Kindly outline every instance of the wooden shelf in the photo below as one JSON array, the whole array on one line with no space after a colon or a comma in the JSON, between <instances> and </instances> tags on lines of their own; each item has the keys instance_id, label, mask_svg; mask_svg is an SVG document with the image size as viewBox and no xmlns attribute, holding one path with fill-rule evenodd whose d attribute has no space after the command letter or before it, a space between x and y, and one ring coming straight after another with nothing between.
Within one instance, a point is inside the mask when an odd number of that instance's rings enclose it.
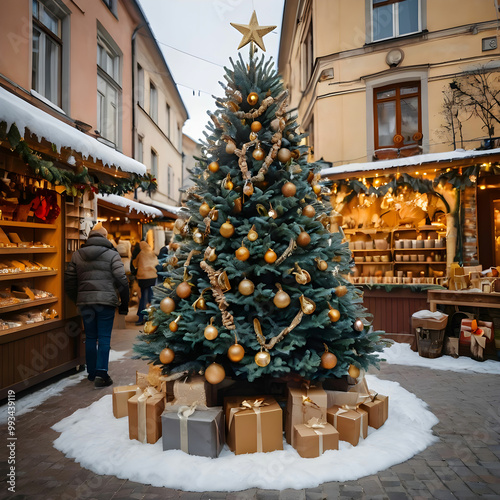
<instances>
[{"instance_id":1,"label":"wooden shelf","mask_svg":"<svg viewBox=\"0 0 500 500\"><path fill-rule=\"evenodd\" d=\"M56 297L49 297L47 298L31 300L25 302L21 302L8 306L0 307L0 314L8 312L15 311L22 309L30 308L46 304L51 304L57 302L59 299Z\"/></svg>"},{"instance_id":2,"label":"wooden shelf","mask_svg":"<svg viewBox=\"0 0 500 500\"><path fill-rule=\"evenodd\" d=\"M45 271L22 272L16 273L12 273L0 274L0 281L5 281L14 280L31 277L35 278L37 277L41 277L54 276L58 274L58 270L53 270L49 271L47 270Z\"/></svg>"},{"instance_id":3,"label":"wooden shelf","mask_svg":"<svg viewBox=\"0 0 500 500\"><path fill-rule=\"evenodd\" d=\"M372 261L368 262L364 261L366 262L355 262L355 264L356 266L361 264L362 265L392 265L393 262L376 262Z\"/></svg>"},{"instance_id":4,"label":"wooden shelf","mask_svg":"<svg viewBox=\"0 0 500 500\"><path fill-rule=\"evenodd\" d=\"M13 333L20 331L28 330L39 326L57 322L60 321L60 318L57 318L49 320L45 320L41 322L37 322L29 324L25 324L21 326L7 329L3 330L0 330L0 336Z\"/></svg>"},{"instance_id":5,"label":"wooden shelf","mask_svg":"<svg viewBox=\"0 0 500 500\"><path fill-rule=\"evenodd\" d=\"M446 261L432 261L428 262L416 261L394 261L394 264L399 265L447 265Z\"/></svg>"},{"instance_id":6,"label":"wooden shelf","mask_svg":"<svg viewBox=\"0 0 500 500\"><path fill-rule=\"evenodd\" d=\"M31 247L27 248L9 247L0 248L0 255L13 255L17 254L46 253L57 253L57 247Z\"/></svg>"},{"instance_id":7,"label":"wooden shelf","mask_svg":"<svg viewBox=\"0 0 500 500\"><path fill-rule=\"evenodd\" d=\"M56 229L58 225L54 224L47 224L31 222L16 221L0 220L0 226L10 227L23 228L28 228L51 229Z\"/></svg>"},{"instance_id":8,"label":"wooden shelf","mask_svg":"<svg viewBox=\"0 0 500 500\"><path fill-rule=\"evenodd\" d=\"M438 250L445 251L447 247L443 247L421 248L415 248L411 247L413 248L394 248L395 253L396 252L405 251L417 252L415 251L440 251Z\"/></svg>"},{"instance_id":9,"label":"wooden shelf","mask_svg":"<svg viewBox=\"0 0 500 500\"><path fill-rule=\"evenodd\" d=\"M355 252L371 252L369 253L376 252L389 252L391 251L390 248L386 248L388 249L354 249L350 251Z\"/></svg>"},{"instance_id":10,"label":"wooden shelf","mask_svg":"<svg viewBox=\"0 0 500 500\"><path fill-rule=\"evenodd\" d=\"M354 234L358 233L367 234L386 233L390 233L395 229L391 228L381 228L377 229L373 228L363 229L354 229L342 228L345 234Z\"/></svg>"}]
</instances>

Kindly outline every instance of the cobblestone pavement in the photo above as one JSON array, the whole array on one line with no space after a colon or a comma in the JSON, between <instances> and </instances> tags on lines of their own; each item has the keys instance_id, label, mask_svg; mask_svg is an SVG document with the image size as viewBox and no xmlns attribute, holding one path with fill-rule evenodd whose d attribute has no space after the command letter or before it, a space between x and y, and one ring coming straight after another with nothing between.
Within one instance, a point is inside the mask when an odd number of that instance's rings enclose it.
<instances>
[{"instance_id":1,"label":"cobblestone pavement","mask_svg":"<svg viewBox=\"0 0 500 500\"><path fill-rule=\"evenodd\" d=\"M87 406L112 391L112 387L96 390L86 379L48 400L30 412L17 417L16 426L17 440L16 494L9 494L7 481L6 448L4 443L0 463L0 498L40 500L105 499L127 499L238 500L263 499L309 500L332 499L380 499L397 500L410 498L417 499L500 499L500 376L458 373L382 363L378 377L399 382L403 387L428 403L430 409L440 420L433 430L440 440L411 459L377 474L344 483L326 483L314 489L276 491L255 489L232 493L219 492L193 493L149 486L110 476L101 476L82 468L53 447L52 442L59 435L50 427L79 408ZM145 362L138 360L112 362L110 372L116 385L126 385L134 379L136 370L145 371ZM117 351L129 350L139 328L128 325L130 329L113 331L112 348ZM6 428L3 421L0 426L0 434L6 437Z\"/></svg>"}]
</instances>

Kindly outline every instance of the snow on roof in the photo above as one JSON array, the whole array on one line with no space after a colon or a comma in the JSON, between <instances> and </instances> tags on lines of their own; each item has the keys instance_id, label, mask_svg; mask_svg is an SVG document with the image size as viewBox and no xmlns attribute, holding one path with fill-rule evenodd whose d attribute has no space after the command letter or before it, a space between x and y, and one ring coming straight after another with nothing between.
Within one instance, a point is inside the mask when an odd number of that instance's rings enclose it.
<instances>
[{"instance_id":1,"label":"snow on roof","mask_svg":"<svg viewBox=\"0 0 500 500\"><path fill-rule=\"evenodd\" d=\"M91 157L95 160L101 160L104 165L114 166L125 172L141 175L146 174L146 167L141 163L115 150L56 118L0 87L0 121L6 122L8 129L14 122L21 134L25 134L27 129L41 140L43 138L55 145L59 152L63 147L79 152L85 159Z\"/></svg>"},{"instance_id":2,"label":"snow on roof","mask_svg":"<svg viewBox=\"0 0 500 500\"><path fill-rule=\"evenodd\" d=\"M390 160L377 161L373 162L346 164L334 167L329 167L321 170L321 176L325 177L329 175L377 170L383 170L397 167L401 167L421 165L427 163L435 163L469 158L480 157L500 153L500 148L488 150L466 150L460 149L448 152L418 155Z\"/></svg>"},{"instance_id":3,"label":"snow on roof","mask_svg":"<svg viewBox=\"0 0 500 500\"><path fill-rule=\"evenodd\" d=\"M152 199L151 202L153 205L166 210L174 214L179 214L182 208L183 207L176 206L172 206Z\"/></svg>"},{"instance_id":4,"label":"snow on roof","mask_svg":"<svg viewBox=\"0 0 500 500\"><path fill-rule=\"evenodd\" d=\"M164 216L162 212L156 208L131 200L122 196L111 194L97 194L98 198L102 199L102 200L117 206L128 208L130 211L135 210L138 214L142 213L146 215L155 217L159 217Z\"/></svg>"}]
</instances>

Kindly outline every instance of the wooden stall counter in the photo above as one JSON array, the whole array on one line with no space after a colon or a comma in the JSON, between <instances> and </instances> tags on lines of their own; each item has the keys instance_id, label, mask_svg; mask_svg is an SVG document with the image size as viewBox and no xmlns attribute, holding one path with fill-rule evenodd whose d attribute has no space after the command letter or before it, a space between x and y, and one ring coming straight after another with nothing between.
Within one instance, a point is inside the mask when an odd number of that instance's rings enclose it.
<instances>
[{"instance_id":1,"label":"wooden stall counter","mask_svg":"<svg viewBox=\"0 0 500 500\"><path fill-rule=\"evenodd\" d=\"M500 293L492 292L488 293L478 292L473 292L466 290L428 290L427 295L427 299L429 303L429 308L432 312L436 311L438 305L448 305L469 307L490 308L500 308Z\"/></svg>"}]
</instances>

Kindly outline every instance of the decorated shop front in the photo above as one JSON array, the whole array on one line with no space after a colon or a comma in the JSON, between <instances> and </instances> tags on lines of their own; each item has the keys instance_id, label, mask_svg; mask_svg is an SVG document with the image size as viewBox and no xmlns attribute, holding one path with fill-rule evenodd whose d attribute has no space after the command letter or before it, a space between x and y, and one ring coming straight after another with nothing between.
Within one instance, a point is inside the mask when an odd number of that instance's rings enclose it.
<instances>
[{"instance_id":1,"label":"decorated shop front","mask_svg":"<svg viewBox=\"0 0 500 500\"><path fill-rule=\"evenodd\" d=\"M106 146L90 136L74 128L69 119L62 121L0 87L0 362L2 369L0 399L5 397L9 388L18 391L84 363L81 322L75 305L64 298L63 277L65 265L86 238L90 229L97 221L97 193L122 194L142 185L146 190L151 184L151 179L147 177L144 165Z\"/></svg>"},{"instance_id":2,"label":"decorated shop front","mask_svg":"<svg viewBox=\"0 0 500 500\"><path fill-rule=\"evenodd\" d=\"M412 334L410 320L413 312L429 308L427 291L486 286L488 291L494 291L491 282L496 270L485 271L500 264L494 221L500 220L498 206L499 192L498 163L500 159L500 149L477 151L460 151L416 156L401 159L340 166L323 169L322 176L331 193L331 199L334 210L330 218L331 223L341 225L352 252L352 282L363 289L365 305L374 315L374 327L399 336L403 340Z\"/></svg>"}]
</instances>

